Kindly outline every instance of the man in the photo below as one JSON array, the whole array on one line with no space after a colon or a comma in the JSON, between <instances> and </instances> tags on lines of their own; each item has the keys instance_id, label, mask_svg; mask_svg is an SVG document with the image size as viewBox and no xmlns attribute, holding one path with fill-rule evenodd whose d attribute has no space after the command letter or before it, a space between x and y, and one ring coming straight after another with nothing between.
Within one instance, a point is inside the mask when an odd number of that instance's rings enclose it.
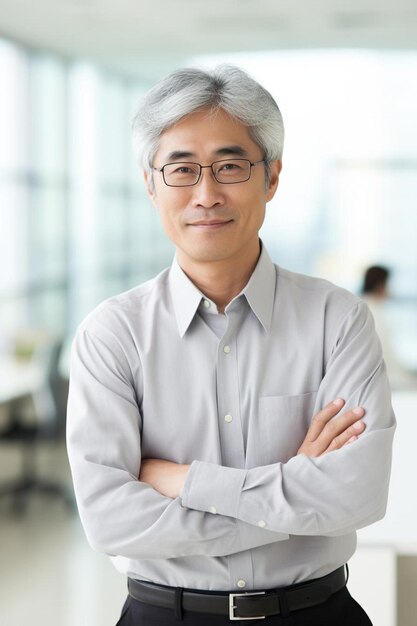
<instances>
[{"instance_id":1,"label":"man","mask_svg":"<svg viewBox=\"0 0 417 626\"><path fill-rule=\"evenodd\" d=\"M393 342L391 330L386 315L387 315L385 305L390 296L389 287L390 270L386 267L378 265L374 265L367 268L364 274L361 296L368 306L372 314L374 321L376 330L382 346L383 355L392 389L417 390L417 378L416 373L406 368L398 355Z\"/></svg>"},{"instance_id":2,"label":"man","mask_svg":"<svg viewBox=\"0 0 417 626\"><path fill-rule=\"evenodd\" d=\"M384 363L368 309L358 298L324 281L299 275L273 265L259 239L266 204L275 195L281 170L283 127L279 109L269 93L239 69L226 65L210 73L192 69L180 70L158 83L143 100L134 122L135 140L149 195L177 252L172 267L152 280L99 306L80 326L73 347L68 421L68 445L80 515L91 546L112 556L115 566L128 577L129 594L118 625L188 624L217 626L237 621L279 625L370 624L369 618L347 592L344 566L355 551L357 529L383 517L386 505L394 421Z\"/></svg>"}]
</instances>

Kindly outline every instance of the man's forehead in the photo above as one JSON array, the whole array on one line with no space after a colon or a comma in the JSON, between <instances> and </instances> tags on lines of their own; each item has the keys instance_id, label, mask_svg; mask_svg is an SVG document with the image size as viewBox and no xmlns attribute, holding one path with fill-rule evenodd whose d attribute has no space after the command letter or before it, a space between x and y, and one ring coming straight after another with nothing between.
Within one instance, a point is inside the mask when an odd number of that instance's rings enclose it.
<instances>
[{"instance_id":1,"label":"man's forehead","mask_svg":"<svg viewBox=\"0 0 417 626\"><path fill-rule=\"evenodd\" d=\"M168 160L178 160L196 157L201 150L208 152L214 156L219 158L231 156L247 158L250 151L253 147L253 141L250 136L248 127L222 110L213 112L201 110L183 117L176 123L165 130L160 137L158 153Z\"/></svg>"}]
</instances>

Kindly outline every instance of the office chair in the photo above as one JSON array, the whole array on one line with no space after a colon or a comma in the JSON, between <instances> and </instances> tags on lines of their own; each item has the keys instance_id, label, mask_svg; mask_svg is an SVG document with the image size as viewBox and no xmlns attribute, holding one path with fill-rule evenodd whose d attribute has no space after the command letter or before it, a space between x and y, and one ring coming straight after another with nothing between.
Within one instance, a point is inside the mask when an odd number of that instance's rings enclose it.
<instances>
[{"instance_id":1,"label":"office chair","mask_svg":"<svg viewBox=\"0 0 417 626\"><path fill-rule=\"evenodd\" d=\"M0 434L0 443L12 443L19 446L22 458L22 471L19 478L3 484L0 481L0 497L9 496L12 500L12 508L17 515L25 512L31 494L36 492L61 498L71 511L74 507L74 500L68 488L63 484L42 478L38 475L37 466L38 446L43 442L53 442L58 443L64 439L66 415L63 388L63 381L59 373L59 363L63 345L62 340L54 340L46 343L36 350L32 358L36 358L41 363L44 376L43 384L37 392L33 393L31 398L34 414L32 422L28 423L24 416L23 405L21 401L16 401L11 408L9 424Z\"/></svg>"}]
</instances>

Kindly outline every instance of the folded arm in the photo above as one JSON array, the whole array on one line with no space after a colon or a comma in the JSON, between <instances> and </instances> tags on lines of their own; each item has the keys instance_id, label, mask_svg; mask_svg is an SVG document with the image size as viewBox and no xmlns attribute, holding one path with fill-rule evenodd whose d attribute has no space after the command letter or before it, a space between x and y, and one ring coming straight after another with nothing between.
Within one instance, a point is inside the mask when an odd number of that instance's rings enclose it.
<instances>
[{"instance_id":1,"label":"folded arm","mask_svg":"<svg viewBox=\"0 0 417 626\"><path fill-rule=\"evenodd\" d=\"M181 506L180 500L165 497L138 479L141 465L141 418L132 375L124 353L115 337L106 329L101 329L100 337L81 329L73 344L67 426L67 444L79 512L89 543L97 550L107 554L135 558L168 558L195 555L223 556L289 538L285 533L268 532L230 517L216 516Z\"/></svg>"},{"instance_id":2,"label":"folded arm","mask_svg":"<svg viewBox=\"0 0 417 626\"><path fill-rule=\"evenodd\" d=\"M332 451L337 450L348 444L353 443L366 428L365 423L361 420L365 412L360 406L335 417L340 411L344 404L344 400L338 398L316 414L313 418L309 430L297 453L312 457L318 457ZM139 480L150 485L161 494L170 498L175 498L180 496L182 490L189 471L190 465L176 463L161 459L142 459Z\"/></svg>"},{"instance_id":3,"label":"folded arm","mask_svg":"<svg viewBox=\"0 0 417 626\"><path fill-rule=\"evenodd\" d=\"M360 406L365 409L366 430L355 442L316 457L302 446L301 453L287 462L245 470L230 468L198 461L192 463L181 492L181 505L192 509L208 511L214 506L218 513L278 532L296 535L340 535L350 532L381 519L385 512L391 463L391 452L395 421L391 405L390 392L380 344L375 332L372 318L365 304L359 303L349 313L341 324L316 399L316 411L333 397L340 396L346 400L346 409Z\"/></svg>"}]
</instances>

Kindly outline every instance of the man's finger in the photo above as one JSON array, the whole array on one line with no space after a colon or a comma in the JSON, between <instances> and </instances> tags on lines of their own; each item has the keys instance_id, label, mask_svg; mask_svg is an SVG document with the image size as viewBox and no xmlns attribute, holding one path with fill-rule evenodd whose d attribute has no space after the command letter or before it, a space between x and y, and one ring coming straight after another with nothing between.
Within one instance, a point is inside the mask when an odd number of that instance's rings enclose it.
<instances>
[{"instance_id":1,"label":"man's finger","mask_svg":"<svg viewBox=\"0 0 417 626\"><path fill-rule=\"evenodd\" d=\"M338 398L327 405L313 417L304 441L307 442L314 442L321 434L326 425L333 417L339 413L344 404L344 399Z\"/></svg>"},{"instance_id":2,"label":"man's finger","mask_svg":"<svg viewBox=\"0 0 417 626\"><path fill-rule=\"evenodd\" d=\"M365 413L363 407L357 407L346 412L340 415L333 415L337 407L332 407L330 404L313 418L316 437L315 439L310 439L313 430L311 427L297 454L305 454L311 457L317 457L333 449L337 449L345 445L352 436L357 436L363 432L365 426L361 419ZM359 424L354 429L353 426L357 423Z\"/></svg>"},{"instance_id":3,"label":"man's finger","mask_svg":"<svg viewBox=\"0 0 417 626\"><path fill-rule=\"evenodd\" d=\"M344 431L333 439L323 454L339 449L346 445L346 444L351 443L357 439L359 435L363 433L366 427L365 423L359 419Z\"/></svg>"},{"instance_id":4,"label":"man's finger","mask_svg":"<svg viewBox=\"0 0 417 626\"><path fill-rule=\"evenodd\" d=\"M365 412L362 407L357 407L335 417L326 424L316 441L320 441L322 444L326 444L326 449L333 439L342 433L356 422L358 421L364 416Z\"/></svg>"}]
</instances>

